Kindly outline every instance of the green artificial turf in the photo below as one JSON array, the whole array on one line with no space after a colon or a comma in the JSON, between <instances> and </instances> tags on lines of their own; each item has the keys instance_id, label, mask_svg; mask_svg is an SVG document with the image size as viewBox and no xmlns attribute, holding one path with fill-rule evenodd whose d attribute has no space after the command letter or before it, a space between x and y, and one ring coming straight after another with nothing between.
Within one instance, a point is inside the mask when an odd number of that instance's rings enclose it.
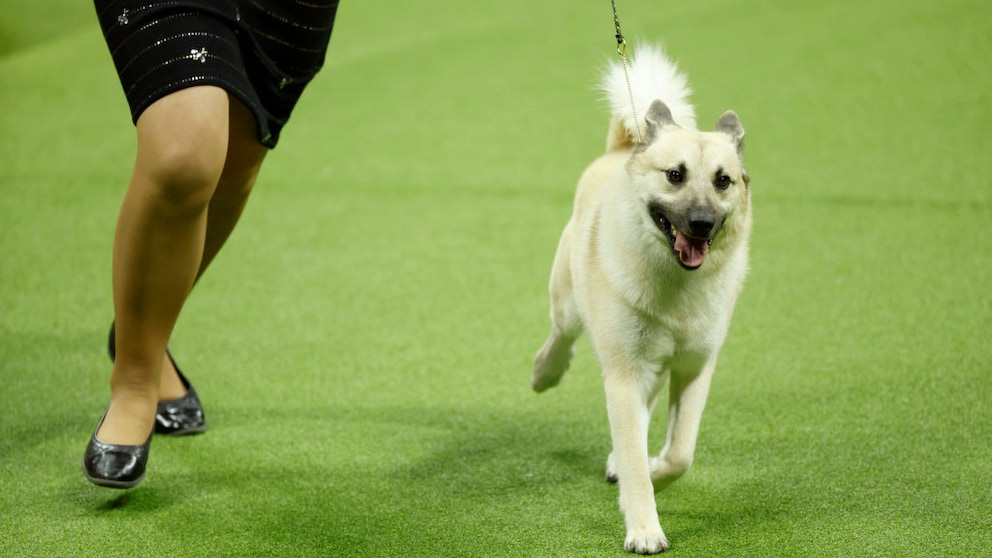
<instances>
[{"instance_id":1,"label":"green artificial turf","mask_svg":"<svg viewBox=\"0 0 992 558\"><path fill-rule=\"evenodd\" d=\"M343 1L328 59L270 158L238 231L190 300L170 346L205 402L210 429L203 437L154 439L148 477L133 491L111 491L88 484L78 467L86 442L109 395L105 336L111 320L110 257L115 218L134 154L134 133L108 52L87 2L12 0L0 15L0 556L563 556L624 556L615 487L602 480L609 440L598 368L586 342L561 386L538 397L529 388L531 358L548 331L546 281L558 234L568 217L575 179L604 144L607 115L594 87L597 71L615 54L609 2ZM674 556L987 556L992 548L992 198L989 130L992 126L992 4L983 0L766 2L620 0L618 6L628 40L661 40L688 73L702 125L733 107L744 121L755 212L752 270L718 367L692 471L657 499ZM665 417L654 419L652 448L660 449Z\"/></svg>"}]
</instances>

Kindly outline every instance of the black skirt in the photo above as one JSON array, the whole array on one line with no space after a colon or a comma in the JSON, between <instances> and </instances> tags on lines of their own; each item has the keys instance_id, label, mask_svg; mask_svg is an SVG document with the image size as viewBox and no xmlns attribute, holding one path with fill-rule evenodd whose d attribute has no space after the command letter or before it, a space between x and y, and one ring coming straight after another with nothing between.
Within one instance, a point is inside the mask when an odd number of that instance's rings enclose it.
<instances>
[{"instance_id":1,"label":"black skirt","mask_svg":"<svg viewBox=\"0 0 992 558\"><path fill-rule=\"evenodd\" d=\"M256 118L259 141L270 148L276 145L280 133L304 89L323 64L339 0L94 0L99 20L135 122L146 108L165 95L191 86L210 85L221 87L248 107Z\"/></svg>"}]
</instances>

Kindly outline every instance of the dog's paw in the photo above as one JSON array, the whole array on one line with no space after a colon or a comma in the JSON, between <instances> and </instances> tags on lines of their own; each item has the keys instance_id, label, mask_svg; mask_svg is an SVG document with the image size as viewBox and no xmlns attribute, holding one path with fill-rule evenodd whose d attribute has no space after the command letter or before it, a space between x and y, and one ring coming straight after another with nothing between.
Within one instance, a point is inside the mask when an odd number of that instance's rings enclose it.
<instances>
[{"instance_id":1,"label":"dog's paw","mask_svg":"<svg viewBox=\"0 0 992 558\"><path fill-rule=\"evenodd\" d=\"M670 547L670 543L660 527L628 531L624 547L626 551L644 555L655 554L663 552Z\"/></svg>"},{"instance_id":2,"label":"dog's paw","mask_svg":"<svg viewBox=\"0 0 992 558\"><path fill-rule=\"evenodd\" d=\"M691 465L691 459L676 460L663 458L652 458L650 461L650 470L652 481L656 491L665 489L687 472Z\"/></svg>"},{"instance_id":3,"label":"dog's paw","mask_svg":"<svg viewBox=\"0 0 992 558\"><path fill-rule=\"evenodd\" d=\"M619 479L616 470L615 462L613 453L610 453L607 459L606 464L606 479L608 483L616 484Z\"/></svg>"},{"instance_id":4,"label":"dog's paw","mask_svg":"<svg viewBox=\"0 0 992 558\"><path fill-rule=\"evenodd\" d=\"M534 390L539 393L556 386L560 383L562 377L569 367L572 356L571 346L564 346L557 342L548 341L535 357L531 385Z\"/></svg>"},{"instance_id":5,"label":"dog's paw","mask_svg":"<svg viewBox=\"0 0 992 558\"><path fill-rule=\"evenodd\" d=\"M541 364L535 364L534 371L531 382L532 389L539 394L559 384L564 371L560 371L547 368Z\"/></svg>"}]
</instances>

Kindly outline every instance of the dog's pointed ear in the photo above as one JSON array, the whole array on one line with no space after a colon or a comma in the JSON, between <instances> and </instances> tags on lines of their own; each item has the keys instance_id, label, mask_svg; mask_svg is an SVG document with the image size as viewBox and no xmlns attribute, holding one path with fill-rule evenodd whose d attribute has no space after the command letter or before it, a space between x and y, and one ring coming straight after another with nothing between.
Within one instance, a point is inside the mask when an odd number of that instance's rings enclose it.
<instances>
[{"instance_id":1,"label":"dog's pointed ear","mask_svg":"<svg viewBox=\"0 0 992 558\"><path fill-rule=\"evenodd\" d=\"M659 131L666 127L673 126L678 127L668 106L662 100L655 100L651 104L645 117L646 127L646 135L645 144L650 144Z\"/></svg>"},{"instance_id":2,"label":"dog's pointed ear","mask_svg":"<svg viewBox=\"0 0 992 558\"><path fill-rule=\"evenodd\" d=\"M676 125L669 107L659 99L652 102L649 108L646 116L646 120L649 126L660 128L671 125Z\"/></svg>"},{"instance_id":3,"label":"dog's pointed ear","mask_svg":"<svg viewBox=\"0 0 992 558\"><path fill-rule=\"evenodd\" d=\"M744 143L743 143L745 131L737 114L733 110L728 110L721 116L716 125L716 131L724 133L730 136L737 150L738 154L742 154Z\"/></svg>"}]
</instances>

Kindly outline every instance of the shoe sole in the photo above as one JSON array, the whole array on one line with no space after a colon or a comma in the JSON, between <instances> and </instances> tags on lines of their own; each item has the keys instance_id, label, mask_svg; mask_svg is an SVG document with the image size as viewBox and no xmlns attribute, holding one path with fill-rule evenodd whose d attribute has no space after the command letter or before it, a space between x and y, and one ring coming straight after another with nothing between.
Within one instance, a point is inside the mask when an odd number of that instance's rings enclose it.
<instances>
[{"instance_id":1,"label":"shoe sole","mask_svg":"<svg viewBox=\"0 0 992 558\"><path fill-rule=\"evenodd\" d=\"M131 481L118 481L91 476L86 469L85 462L81 464L85 477L92 483L100 487L119 489L127 489L132 488L139 484L143 479L145 475L144 472L138 479Z\"/></svg>"},{"instance_id":2,"label":"shoe sole","mask_svg":"<svg viewBox=\"0 0 992 558\"><path fill-rule=\"evenodd\" d=\"M206 425L199 427L195 427L186 429L165 431L156 429L155 434L165 436L175 437L200 434L205 433L207 429Z\"/></svg>"}]
</instances>

